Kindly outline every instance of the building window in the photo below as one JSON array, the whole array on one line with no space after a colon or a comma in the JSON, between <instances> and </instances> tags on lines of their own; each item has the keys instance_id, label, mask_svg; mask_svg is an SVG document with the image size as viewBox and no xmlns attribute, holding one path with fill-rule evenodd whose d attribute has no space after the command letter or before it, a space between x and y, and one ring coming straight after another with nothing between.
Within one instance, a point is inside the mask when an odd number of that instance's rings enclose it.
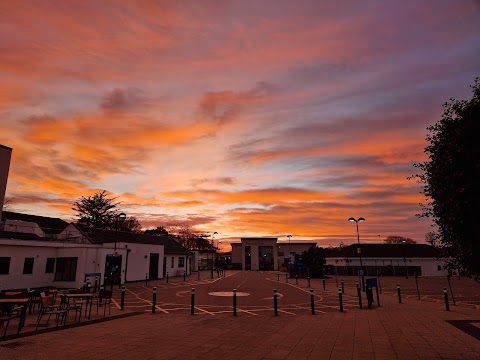
<instances>
[{"instance_id":1,"label":"building window","mask_svg":"<svg viewBox=\"0 0 480 360\"><path fill-rule=\"evenodd\" d=\"M32 274L33 272L33 270L34 258L25 258L24 263L23 274Z\"/></svg>"},{"instance_id":2,"label":"building window","mask_svg":"<svg viewBox=\"0 0 480 360\"><path fill-rule=\"evenodd\" d=\"M171 257L171 268L174 268L174 257Z\"/></svg>"},{"instance_id":3,"label":"building window","mask_svg":"<svg viewBox=\"0 0 480 360\"><path fill-rule=\"evenodd\" d=\"M282 251L281 253L279 250L278 255L279 257L283 257L284 256L284 252Z\"/></svg>"},{"instance_id":4,"label":"building window","mask_svg":"<svg viewBox=\"0 0 480 360\"><path fill-rule=\"evenodd\" d=\"M9 269L10 265L11 257L0 257L0 274L9 274Z\"/></svg>"},{"instance_id":5,"label":"building window","mask_svg":"<svg viewBox=\"0 0 480 360\"><path fill-rule=\"evenodd\" d=\"M184 266L184 257L179 257L179 262L178 266L179 268L183 268Z\"/></svg>"},{"instance_id":6,"label":"building window","mask_svg":"<svg viewBox=\"0 0 480 360\"><path fill-rule=\"evenodd\" d=\"M55 281L75 281L76 277L77 263L77 257L66 257L64 258L57 258L57 263L55 273Z\"/></svg>"},{"instance_id":7,"label":"building window","mask_svg":"<svg viewBox=\"0 0 480 360\"><path fill-rule=\"evenodd\" d=\"M55 258L47 258L46 267L45 273L54 273Z\"/></svg>"},{"instance_id":8,"label":"building window","mask_svg":"<svg viewBox=\"0 0 480 360\"><path fill-rule=\"evenodd\" d=\"M437 271L442 271L442 266L441 265L437 265Z\"/></svg>"}]
</instances>

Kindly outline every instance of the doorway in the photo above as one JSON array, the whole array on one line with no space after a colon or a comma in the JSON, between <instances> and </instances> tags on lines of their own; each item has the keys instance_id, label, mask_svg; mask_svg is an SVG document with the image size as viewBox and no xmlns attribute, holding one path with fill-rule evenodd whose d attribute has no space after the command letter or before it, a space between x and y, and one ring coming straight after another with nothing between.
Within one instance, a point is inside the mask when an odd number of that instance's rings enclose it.
<instances>
[{"instance_id":1,"label":"doorway","mask_svg":"<svg viewBox=\"0 0 480 360\"><path fill-rule=\"evenodd\" d=\"M149 275L149 279L154 280L158 279L159 255L158 253L150 253Z\"/></svg>"},{"instance_id":2,"label":"doorway","mask_svg":"<svg viewBox=\"0 0 480 360\"><path fill-rule=\"evenodd\" d=\"M112 285L117 285L121 283L121 273L122 259L122 255L107 255L106 257L104 278L104 285L108 284Z\"/></svg>"}]
</instances>

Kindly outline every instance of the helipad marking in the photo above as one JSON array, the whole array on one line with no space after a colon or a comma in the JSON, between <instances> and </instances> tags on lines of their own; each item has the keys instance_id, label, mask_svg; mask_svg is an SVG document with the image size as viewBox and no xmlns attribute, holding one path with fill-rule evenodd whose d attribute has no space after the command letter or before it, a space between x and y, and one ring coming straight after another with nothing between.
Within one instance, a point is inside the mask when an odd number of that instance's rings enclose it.
<instances>
[{"instance_id":1,"label":"helipad marking","mask_svg":"<svg viewBox=\"0 0 480 360\"><path fill-rule=\"evenodd\" d=\"M234 294L232 291L229 291L225 292L211 292L207 294L211 296L226 297L233 297L233 293ZM237 297L241 297L250 296L250 293L242 292L236 292Z\"/></svg>"}]
</instances>

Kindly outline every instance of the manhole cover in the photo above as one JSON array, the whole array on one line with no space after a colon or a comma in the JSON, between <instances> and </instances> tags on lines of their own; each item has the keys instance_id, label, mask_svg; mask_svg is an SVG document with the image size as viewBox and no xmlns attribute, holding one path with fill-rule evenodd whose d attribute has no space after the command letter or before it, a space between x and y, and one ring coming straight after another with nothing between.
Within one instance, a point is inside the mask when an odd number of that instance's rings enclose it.
<instances>
[{"instance_id":1,"label":"manhole cover","mask_svg":"<svg viewBox=\"0 0 480 360\"><path fill-rule=\"evenodd\" d=\"M233 297L233 294L235 294L231 291L227 292L210 292L209 295L211 296L228 297ZM240 297L250 296L250 294L245 292L236 292L236 295Z\"/></svg>"},{"instance_id":2,"label":"manhole cover","mask_svg":"<svg viewBox=\"0 0 480 360\"><path fill-rule=\"evenodd\" d=\"M31 344L30 342L22 341L15 341L17 342L12 342L5 344L0 345L2 347L10 348L12 349L21 347L26 345L30 345Z\"/></svg>"}]
</instances>

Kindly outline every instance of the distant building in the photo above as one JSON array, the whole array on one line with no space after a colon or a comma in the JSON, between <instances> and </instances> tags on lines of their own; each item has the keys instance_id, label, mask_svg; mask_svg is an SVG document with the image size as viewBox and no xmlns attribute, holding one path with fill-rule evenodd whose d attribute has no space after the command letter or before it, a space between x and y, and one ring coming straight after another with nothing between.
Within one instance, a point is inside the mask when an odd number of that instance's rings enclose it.
<instances>
[{"instance_id":1,"label":"distant building","mask_svg":"<svg viewBox=\"0 0 480 360\"><path fill-rule=\"evenodd\" d=\"M283 264L293 263L293 259L296 254L300 254L317 244L313 242L287 242L277 243L278 238L241 238L241 243L232 243L232 255L231 253L232 268L246 270L279 270Z\"/></svg>"},{"instance_id":2,"label":"distant building","mask_svg":"<svg viewBox=\"0 0 480 360\"><path fill-rule=\"evenodd\" d=\"M340 275L357 275L363 266L364 275L369 276L374 276L378 273L384 276L414 276L415 272L418 276L437 276L446 275L443 269L444 259L437 259L440 255L438 249L426 244L353 244L339 249L326 249L326 265L331 267L330 272L335 272Z\"/></svg>"},{"instance_id":3,"label":"distant building","mask_svg":"<svg viewBox=\"0 0 480 360\"><path fill-rule=\"evenodd\" d=\"M33 287L55 286L61 288L77 288L83 285L83 281L90 281L93 285L96 279L100 284L118 285L126 282L144 280L146 275L150 279L158 279L167 276L179 276L191 273L192 263L192 253L179 244L175 239L169 236L158 236L139 234L128 232L89 228L72 223L70 224L60 219L9 212L4 212L4 218L0 225L0 289L15 289Z\"/></svg>"}]
</instances>

